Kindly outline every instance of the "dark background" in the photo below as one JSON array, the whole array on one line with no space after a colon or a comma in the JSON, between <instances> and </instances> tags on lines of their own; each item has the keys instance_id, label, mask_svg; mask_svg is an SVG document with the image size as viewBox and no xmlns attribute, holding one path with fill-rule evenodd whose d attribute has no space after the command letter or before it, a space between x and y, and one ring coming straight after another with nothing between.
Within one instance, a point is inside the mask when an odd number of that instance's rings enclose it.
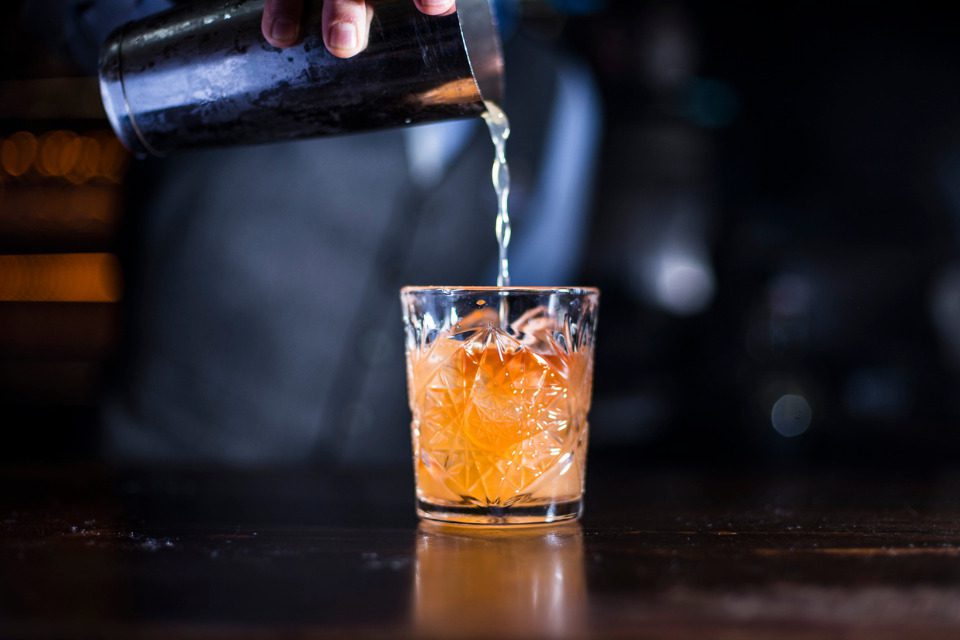
<instances>
[{"instance_id":1,"label":"dark background","mask_svg":"<svg viewBox=\"0 0 960 640\"><path fill-rule=\"evenodd\" d=\"M561 42L591 66L604 101L605 133L583 282L603 289L591 451L628 457L641 465L671 464L926 467L959 461L960 328L960 10L904 3L866 8L814 3L623 2L562 2L563 13L538 3L523 4L520 29L532 37ZM98 397L118 354L124 314L121 292L124 202L131 196L130 163L98 111L97 87L20 28L18 2L0 7L0 302L0 462L96 459L99 450Z\"/></svg>"}]
</instances>

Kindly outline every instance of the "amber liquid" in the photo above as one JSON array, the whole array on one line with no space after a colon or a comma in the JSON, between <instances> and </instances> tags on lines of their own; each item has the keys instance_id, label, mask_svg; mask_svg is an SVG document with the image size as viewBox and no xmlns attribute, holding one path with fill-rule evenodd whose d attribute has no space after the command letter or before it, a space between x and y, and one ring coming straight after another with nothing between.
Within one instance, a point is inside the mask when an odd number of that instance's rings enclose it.
<instances>
[{"instance_id":1,"label":"amber liquid","mask_svg":"<svg viewBox=\"0 0 960 640\"><path fill-rule=\"evenodd\" d=\"M487 327L437 338L425 351L408 353L408 365L418 497L421 503L467 512L479 508L488 516L480 521L495 523L499 512L504 518L530 508L580 503L585 469L587 422L591 390L592 362L588 351L568 353L528 334L523 343L499 328L495 314ZM578 515L560 508L547 521Z\"/></svg>"}]
</instances>

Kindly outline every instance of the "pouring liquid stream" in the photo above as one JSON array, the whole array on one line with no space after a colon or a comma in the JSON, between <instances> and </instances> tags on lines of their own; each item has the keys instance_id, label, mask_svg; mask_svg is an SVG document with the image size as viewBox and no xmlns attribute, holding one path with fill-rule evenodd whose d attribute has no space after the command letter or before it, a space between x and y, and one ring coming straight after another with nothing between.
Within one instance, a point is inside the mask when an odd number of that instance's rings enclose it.
<instances>
[{"instance_id":1,"label":"pouring liquid stream","mask_svg":"<svg viewBox=\"0 0 960 640\"><path fill-rule=\"evenodd\" d=\"M492 182L496 193L498 210L496 218L495 231L498 244L498 266L497 287L510 287L510 280L508 256L508 249L511 237L511 229L508 205L510 189L510 176L506 153L506 142L510 134L510 124L505 112L493 101L484 101L486 109L482 116L487 124L495 150L495 155L492 170ZM508 322L508 305L506 296L501 296L499 314L500 326L506 330Z\"/></svg>"}]
</instances>

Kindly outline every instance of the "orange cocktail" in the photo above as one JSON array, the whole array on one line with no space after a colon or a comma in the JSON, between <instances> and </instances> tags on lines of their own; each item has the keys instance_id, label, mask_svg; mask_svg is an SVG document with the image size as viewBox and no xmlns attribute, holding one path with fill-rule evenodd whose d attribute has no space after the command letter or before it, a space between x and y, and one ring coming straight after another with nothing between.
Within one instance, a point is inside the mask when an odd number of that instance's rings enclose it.
<instances>
[{"instance_id":1,"label":"orange cocktail","mask_svg":"<svg viewBox=\"0 0 960 640\"><path fill-rule=\"evenodd\" d=\"M597 292L591 289L469 289L409 288L404 290L409 392L413 418L412 433L419 510L422 516L442 520L488 524L546 522L578 517L580 511L584 480Z\"/></svg>"}]
</instances>

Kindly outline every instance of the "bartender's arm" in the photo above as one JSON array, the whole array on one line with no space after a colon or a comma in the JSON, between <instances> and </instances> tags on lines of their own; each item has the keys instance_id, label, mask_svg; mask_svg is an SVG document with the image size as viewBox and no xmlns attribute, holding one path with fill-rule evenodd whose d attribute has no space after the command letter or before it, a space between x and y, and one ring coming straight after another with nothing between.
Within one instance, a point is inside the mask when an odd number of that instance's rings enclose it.
<instances>
[{"instance_id":1,"label":"bartender's arm","mask_svg":"<svg viewBox=\"0 0 960 640\"><path fill-rule=\"evenodd\" d=\"M373 7L365 0L326 0L323 5L322 26L324 42L328 50L337 57L350 58L367 47L370 25L373 15ZM272 45L278 47L289 47L300 41L301 19L303 0L266 0L261 25L264 37ZM428 15L447 15L455 11L455 0L412 0L419 10Z\"/></svg>"}]
</instances>

